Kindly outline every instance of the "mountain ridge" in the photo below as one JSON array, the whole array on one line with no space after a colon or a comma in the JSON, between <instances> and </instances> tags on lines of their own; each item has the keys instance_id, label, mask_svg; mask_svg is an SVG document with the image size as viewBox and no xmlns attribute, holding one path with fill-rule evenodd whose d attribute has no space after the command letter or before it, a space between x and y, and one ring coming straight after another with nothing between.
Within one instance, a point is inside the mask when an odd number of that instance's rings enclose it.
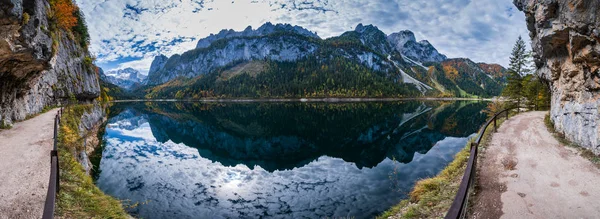
<instances>
[{"instance_id":1,"label":"mountain ridge","mask_svg":"<svg viewBox=\"0 0 600 219\"><path fill-rule=\"evenodd\" d=\"M403 93L392 94L386 91L376 91L381 96L454 96L467 97L480 96L487 97L499 95L505 82L505 69L498 64L476 63L468 59L449 59L426 40L417 42L413 32L406 30L387 35L373 25L358 24L354 30L345 32L339 36L322 39L316 34L301 27L287 24L276 24L266 23L255 30L249 27L242 31L224 30L199 40L195 49L168 57L162 55L156 56L150 67L147 83L142 93L148 94L169 86L190 86L194 83L230 83L218 80L220 74L230 68L258 61L268 61L270 67L286 66L286 70L309 70L319 74L324 74L325 85L319 85L307 78L301 79L303 86L316 86L321 88L308 89L325 96L330 95L328 86L338 87L338 91L371 89L345 83L331 83L332 79L349 80L367 84L375 82L368 80L388 81L377 89L387 90L390 86L402 87ZM346 71L351 71L342 78L330 74L340 74L339 69L331 71L332 61L344 63ZM361 75L353 65L365 66L366 75L379 75L380 79L370 78L355 79ZM256 76L268 71L278 74L270 68L257 68L262 72L247 72L252 76L247 80L256 80ZM307 95L306 87L291 93L279 94L285 96L298 96ZM174 98L176 93L164 93L153 97ZM198 86L204 89L216 89L217 86ZM188 94L177 98L191 98L198 95ZM215 91L229 97L236 96L219 91ZM211 82L205 81L209 76L217 80ZM257 97L265 94L254 93L248 96ZM275 86L264 81L261 86ZM287 72L296 78L303 76ZM278 81L277 83L293 83L289 81ZM258 93L256 86L250 89ZM197 92L209 92L198 88ZM300 65L309 65L308 67L299 68ZM296 66L288 66L292 62ZM168 83L175 80L179 82Z\"/></svg>"}]
</instances>

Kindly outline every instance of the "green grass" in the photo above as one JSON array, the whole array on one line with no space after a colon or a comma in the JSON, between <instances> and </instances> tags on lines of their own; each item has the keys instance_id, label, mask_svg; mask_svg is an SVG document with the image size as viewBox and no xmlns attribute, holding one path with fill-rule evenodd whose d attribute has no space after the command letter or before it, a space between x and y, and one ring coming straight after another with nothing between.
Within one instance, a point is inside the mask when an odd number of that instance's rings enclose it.
<instances>
[{"instance_id":1,"label":"green grass","mask_svg":"<svg viewBox=\"0 0 600 219\"><path fill-rule=\"evenodd\" d=\"M12 125L10 124L5 123L3 120L1 121L0 122L0 129L11 129L12 127Z\"/></svg>"},{"instance_id":2,"label":"green grass","mask_svg":"<svg viewBox=\"0 0 600 219\"><path fill-rule=\"evenodd\" d=\"M544 122L547 127L547 128L559 142L561 144L565 146L573 148L577 150L580 156L587 159L593 163L596 167L600 168L600 156L595 154L590 150L586 148L582 147L575 143L565 138L565 137L564 133L561 133L556 130L553 123L550 119L550 117L548 113L544 118Z\"/></svg>"},{"instance_id":3,"label":"green grass","mask_svg":"<svg viewBox=\"0 0 600 219\"><path fill-rule=\"evenodd\" d=\"M129 216L125 211L121 202L103 193L94 183L91 177L87 175L81 164L77 160L73 155L83 149L83 139L79 135L79 126L81 117L85 111L89 110L92 105L78 105L65 108L63 114L60 127L58 143L60 174L60 192L57 199L57 207L55 215L61 218L129 218Z\"/></svg>"}]
</instances>

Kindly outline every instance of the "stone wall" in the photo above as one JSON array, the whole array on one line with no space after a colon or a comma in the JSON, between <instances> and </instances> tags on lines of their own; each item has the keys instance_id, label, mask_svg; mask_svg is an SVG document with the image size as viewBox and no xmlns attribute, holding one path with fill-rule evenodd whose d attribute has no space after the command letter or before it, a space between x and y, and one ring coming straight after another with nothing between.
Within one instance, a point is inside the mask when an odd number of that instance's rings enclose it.
<instances>
[{"instance_id":1,"label":"stone wall","mask_svg":"<svg viewBox=\"0 0 600 219\"><path fill-rule=\"evenodd\" d=\"M557 130L563 132L568 139L599 154L600 154L600 54L600 0L515 0L514 3L521 11L525 12L527 25L530 32L536 65L538 69L537 73L547 82L551 89L552 95L552 104L550 114Z\"/></svg>"}]
</instances>

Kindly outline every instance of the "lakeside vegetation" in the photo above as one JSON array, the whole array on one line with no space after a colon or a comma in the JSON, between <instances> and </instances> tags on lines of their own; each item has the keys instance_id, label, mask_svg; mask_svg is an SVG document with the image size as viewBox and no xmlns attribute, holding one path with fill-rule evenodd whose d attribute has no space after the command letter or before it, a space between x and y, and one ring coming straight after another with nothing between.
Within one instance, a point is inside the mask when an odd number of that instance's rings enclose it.
<instances>
[{"instance_id":1,"label":"lakeside vegetation","mask_svg":"<svg viewBox=\"0 0 600 219\"><path fill-rule=\"evenodd\" d=\"M81 116L87 111L91 110L92 105L72 105L64 108L59 131L58 140L60 190L57 197L57 206L55 216L62 218L129 218L129 216L125 211L121 202L112 197L105 194L95 185L92 179L85 171L82 166L76 158L76 154L80 151L84 150L83 145L84 138L79 135L79 126L81 122Z\"/></svg>"},{"instance_id":2,"label":"lakeside vegetation","mask_svg":"<svg viewBox=\"0 0 600 219\"><path fill-rule=\"evenodd\" d=\"M421 180L416 183L408 199L404 200L381 215L376 218L380 219L392 217L395 218L433 218L444 217L452 202L458 190L462 177L466 168L468 159L470 155L469 147L466 147L454 156L455 158L441 173L434 177ZM469 145L471 141L466 144Z\"/></svg>"}]
</instances>

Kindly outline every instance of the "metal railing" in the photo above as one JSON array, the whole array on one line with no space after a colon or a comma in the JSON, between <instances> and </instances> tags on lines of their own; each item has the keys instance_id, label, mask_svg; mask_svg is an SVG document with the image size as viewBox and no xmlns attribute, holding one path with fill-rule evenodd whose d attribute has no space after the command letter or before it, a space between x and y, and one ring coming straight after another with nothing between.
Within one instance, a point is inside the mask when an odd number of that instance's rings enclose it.
<instances>
[{"instance_id":1,"label":"metal railing","mask_svg":"<svg viewBox=\"0 0 600 219\"><path fill-rule=\"evenodd\" d=\"M504 114L508 121L510 111L516 109L518 113L522 109L532 109L537 110L543 106L531 105L533 106L517 107L513 107L505 109L497 113L483 125L479 131L477 136L470 146L470 154L464 176L463 177L456 196L452 204L445 217L445 219L452 219L463 218L467 212L469 191L472 185L475 178L476 172L477 161L478 151L478 147L486 131L491 124L493 124L495 133L497 130L497 120Z\"/></svg>"},{"instance_id":2,"label":"metal railing","mask_svg":"<svg viewBox=\"0 0 600 219\"><path fill-rule=\"evenodd\" d=\"M59 165L57 145L59 127L60 125L60 121L62 116L63 108L61 108L55 117L54 124L54 142L53 149L50 154L51 168L50 178L49 181L48 190L42 217L44 219L50 219L54 218L54 212L56 204L56 198L59 191L60 184L59 177Z\"/></svg>"}]
</instances>

